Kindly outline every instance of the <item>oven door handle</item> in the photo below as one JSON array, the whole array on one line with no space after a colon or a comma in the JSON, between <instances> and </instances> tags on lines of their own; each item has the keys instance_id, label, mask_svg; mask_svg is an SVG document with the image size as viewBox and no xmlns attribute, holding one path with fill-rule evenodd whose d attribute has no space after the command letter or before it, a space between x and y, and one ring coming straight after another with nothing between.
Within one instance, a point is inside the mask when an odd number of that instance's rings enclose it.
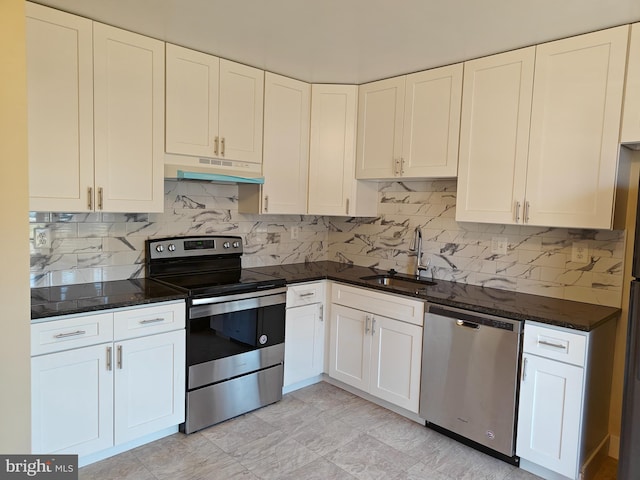
<instances>
[{"instance_id":1,"label":"oven door handle","mask_svg":"<svg viewBox=\"0 0 640 480\"><path fill-rule=\"evenodd\" d=\"M201 318L206 316L217 315L270 306L284 304L286 303L286 293L272 295L260 296L253 298L249 298L209 304L194 305L189 310L189 318Z\"/></svg>"}]
</instances>

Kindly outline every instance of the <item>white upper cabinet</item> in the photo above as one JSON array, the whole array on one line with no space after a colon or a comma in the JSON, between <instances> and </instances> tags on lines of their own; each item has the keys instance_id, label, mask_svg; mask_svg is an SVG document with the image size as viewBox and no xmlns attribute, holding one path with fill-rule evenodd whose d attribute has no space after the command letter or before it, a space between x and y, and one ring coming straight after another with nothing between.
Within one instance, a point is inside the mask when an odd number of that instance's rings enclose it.
<instances>
[{"instance_id":1,"label":"white upper cabinet","mask_svg":"<svg viewBox=\"0 0 640 480\"><path fill-rule=\"evenodd\" d=\"M355 180L356 124L357 116L358 87L354 85L336 85L314 84L312 88L311 105L311 127L309 171L308 214L320 215L375 216L377 212L378 185L374 182Z\"/></svg>"},{"instance_id":2,"label":"white upper cabinet","mask_svg":"<svg viewBox=\"0 0 640 480\"><path fill-rule=\"evenodd\" d=\"M266 181L262 187L262 204L261 213L288 214L305 214L307 205L307 183L309 156L310 104L311 88L310 84L267 72L265 80L264 156L263 161L263 173Z\"/></svg>"},{"instance_id":3,"label":"white upper cabinet","mask_svg":"<svg viewBox=\"0 0 640 480\"><path fill-rule=\"evenodd\" d=\"M458 195L457 220L510 224L518 223L547 226L584 228L611 228L617 168L618 140L627 48L628 26L614 28L535 46L535 70L528 139L523 135L521 122L528 122L527 107L524 102L529 84L530 69L524 60L501 67L494 79L496 85L486 86L491 74L485 71L478 77L477 70L485 61L489 65L493 57L467 63L464 93ZM530 48L495 57L501 61L518 52L530 58ZM521 152L528 140L527 160ZM526 175L521 174L526 165ZM526 185L522 191L523 177Z\"/></svg>"},{"instance_id":4,"label":"white upper cabinet","mask_svg":"<svg viewBox=\"0 0 640 480\"><path fill-rule=\"evenodd\" d=\"M360 86L359 100L357 166L356 177L362 179L390 178L453 177L457 174L458 147L463 65L458 64L371 83Z\"/></svg>"},{"instance_id":5,"label":"white upper cabinet","mask_svg":"<svg viewBox=\"0 0 640 480\"><path fill-rule=\"evenodd\" d=\"M174 45L167 44L167 110L166 153L219 158L260 164L262 160L263 108L264 92L264 71Z\"/></svg>"},{"instance_id":6,"label":"white upper cabinet","mask_svg":"<svg viewBox=\"0 0 640 480\"><path fill-rule=\"evenodd\" d=\"M162 212L163 208L164 80L164 43L156 40L34 4L27 3L27 15L30 193L32 210L81 212L96 210L120 212Z\"/></svg>"},{"instance_id":7,"label":"white upper cabinet","mask_svg":"<svg viewBox=\"0 0 640 480\"><path fill-rule=\"evenodd\" d=\"M93 200L90 192L94 185L93 139L93 74L92 51L92 24L90 20L27 2L26 7L28 115L29 187L31 210L60 211L88 211Z\"/></svg>"},{"instance_id":8,"label":"white upper cabinet","mask_svg":"<svg viewBox=\"0 0 640 480\"><path fill-rule=\"evenodd\" d=\"M213 56L167 43L166 52L166 152L208 157L216 156L219 145L214 144L217 138L219 144L218 130L219 72L220 62L218 57Z\"/></svg>"},{"instance_id":9,"label":"white upper cabinet","mask_svg":"<svg viewBox=\"0 0 640 480\"><path fill-rule=\"evenodd\" d=\"M95 182L98 194L97 209L109 211L162 212L164 205L164 148L164 42L98 23L94 23L94 110L95 146Z\"/></svg>"},{"instance_id":10,"label":"white upper cabinet","mask_svg":"<svg viewBox=\"0 0 640 480\"><path fill-rule=\"evenodd\" d=\"M623 26L611 29L540 45L536 48L536 62L527 176L525 221L532 224L550 226L572 226L586 228L611 228L612 224L619 146L619 135L629 27Z\"/></svg>"},{"instance_id":11,"label":"white upper cabinet","mask_svg":"<svg viewBox=\"0 0 640 480\"><path fill-rule=\"evenodd\" d=\"M621 143L640 143L640 23L636 23L631 26L631 30L628 59L623 111L620 139Z\"/></svg>"},{"instance_id":12,"label":"white upper cabinet","mask_svg":"<svg viewBox=\"0 0 640 480\"><path fill-rule=\"evenodd\" d=\"M518 207L524 200L533 78L535 47L522 49L469 61L464 64L464 74L456 212L456 220L507 224L516 222Z\"/></svg>"}]
</instances>

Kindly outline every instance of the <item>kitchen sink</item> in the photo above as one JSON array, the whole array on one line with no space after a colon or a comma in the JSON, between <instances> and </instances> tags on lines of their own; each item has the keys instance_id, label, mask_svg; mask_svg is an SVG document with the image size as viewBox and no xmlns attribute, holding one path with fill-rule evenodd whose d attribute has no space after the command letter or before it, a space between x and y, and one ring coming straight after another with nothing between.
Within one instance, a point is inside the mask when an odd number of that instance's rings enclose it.
<instances>
[{"instance_id":1,"label":"kitchen sink","mask_svg":"<svg viewBox=\"0 0 640 480\"><path fill-rule=\"evenodd\" d=\"M376 275L361 277L361 280L383 286L387 286L392 288L396 288L415 291L423 289L427 287L436 285L436 282L427 280L407 277L399 277L395 275L382 274L380 275Z\"/></svg>"}]
</instances>

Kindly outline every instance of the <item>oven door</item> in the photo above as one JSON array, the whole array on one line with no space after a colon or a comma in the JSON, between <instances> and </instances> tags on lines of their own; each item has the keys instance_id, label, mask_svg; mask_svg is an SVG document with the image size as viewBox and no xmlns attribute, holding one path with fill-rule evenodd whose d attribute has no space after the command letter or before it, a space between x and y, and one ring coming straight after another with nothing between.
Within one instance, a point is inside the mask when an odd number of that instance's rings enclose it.
<instances>
[{"instance_id":1,"label":"oven door","mask_svg":"<svg viewBox=\"0 0 640 480\"><path fill-rule=\"evenodd\" d=\"M193 389L265 368L282 362L284 354L286 287L268 290L220 297L192 299L187 326L187 348L188 388Z\"/></svg>"}]
</instances>

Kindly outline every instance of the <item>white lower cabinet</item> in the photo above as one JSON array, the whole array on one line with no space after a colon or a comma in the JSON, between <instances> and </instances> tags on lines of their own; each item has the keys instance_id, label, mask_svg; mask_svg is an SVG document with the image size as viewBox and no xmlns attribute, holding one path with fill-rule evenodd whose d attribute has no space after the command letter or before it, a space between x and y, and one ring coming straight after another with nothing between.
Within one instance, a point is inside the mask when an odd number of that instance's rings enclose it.
<instances>
[{"instance_id":1,"label":"white lower cabinet","mask_svg":"<svg viewBox=\"0 0 640 480\"><path fill-rule=\"evenodd\" d=\"M414 413L418 413L424 304L416 300L338 284L334 284L332 290L329 373L331 377ZM390 312L395 312L396 318L390 318Z\"/></svg>"},{"instance_id":2,"label":"white lower cabinet","mask_svg":"<svg viewBox=\"0 0 640 480\"><path fill-rule=\"evenodd\" d=\"M289 286L287 294L287 302L285 336L284 383L283 387L285 392L291 391L306 385L319 381L324 370L325 328L324 310L325 294L325 282Z\"/></svg>"},{"instance_id":3,"label":"white lower cabinet","mask_svg":"<svg viewBox=\"0 0 640 480\"><path fill-rule=\"evenodd\" d=\"M606 455L608 443L608 419L616 322L611 320L589 332L583 332L538 324L527 321L524 328L523 356L519 398L516 453L520 458L520 467L544 478L554 480L590 478L591 460L602 454Z\"/></svg>"},{"instance_id":4,"label":"white lower cabinet","mask_svg":"<svg viewBox=\"0 0 640 480\"><path fill-rule=\"evenodd\" d=\"M77 454L81 457L105 450L179 424L184 421L185 365L185 307L183 301L92 315L59 318L32 325L32 452L37 453Z\"/></svg>"}]
</instances>

